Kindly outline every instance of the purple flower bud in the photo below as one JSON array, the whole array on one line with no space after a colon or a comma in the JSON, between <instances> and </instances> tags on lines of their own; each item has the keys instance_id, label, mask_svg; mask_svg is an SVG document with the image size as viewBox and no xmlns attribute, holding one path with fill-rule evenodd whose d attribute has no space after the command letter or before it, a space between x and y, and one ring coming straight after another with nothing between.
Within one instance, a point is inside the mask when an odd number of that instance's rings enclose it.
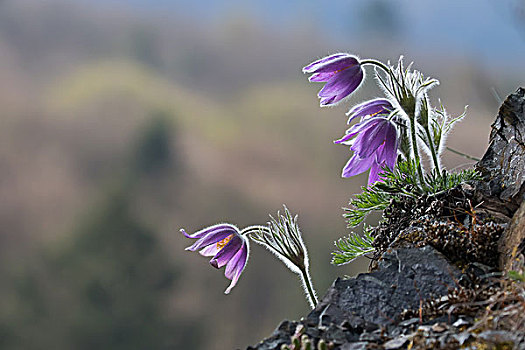
<instances>
[{"instance_id":1,"label":"purple flower bud","mask_svg":"<svg viewBox=\"0 0 525 350\"><path fill-rule=\"evenodd\" d=\"M224 293L229 294L231 290L236 284L247 263L249 252L249 241L244 237L236 226L229 224L218 224L203 229L193 234L189 234L183 229L180 230L187 238L195 238L198 240L191 246L185 249L193 252L199 250L200 254L207 257L213 256L209 263L214 267L219 268L226 266L225 273L226 278L230 279L231 283Z\"/></svg>"},{"instance_id":2,"label":"purple flower bud","mask_svg":"<svg viewBox=\"0 0 525 350\"><path fill-rule=\"evenodd\" d=\"M308 80L312 82L326 82L325 86L319 91L318 96L321 100L319 105L323 106L334 105L355 91L364 79L364 71L356 57L346 53L338 53L324 58L314 62L303 68L303 73L312 74Z\"/></svg>"},{"instance_id":3,"label":"purple flower bud","mask_svg":"<svg viewBox=\"0 0 525 350\"><path fill-rule=\"evenodd\" d=\"M355 106L347 114L349 117L348 124L350 124L352 120L360 116L362 121L366 117L372 117L378 115L389 114L394 109L392 105L389 100L381 98L378 99L370 100Z\"/></svg>"},{"instance_id":4,"label":"purple flower bud","mask_svg":"<svg viewBox=\"0 0 525 350\"><path fill-rule=\"evenodd\" d=\"M338 140L334 141L335 143L351 145L350 149L355 152L344 167L342 173L342 177L349 177L360 174L369 169L370 169L368 184L370 185L377 181L382 181L380 174L383 167L387 166L393 170L397 159L398 139L397 132L395 124L383 117L371 117L364 120L348 129L346 135Z\"/></svg>"}]
</instances>

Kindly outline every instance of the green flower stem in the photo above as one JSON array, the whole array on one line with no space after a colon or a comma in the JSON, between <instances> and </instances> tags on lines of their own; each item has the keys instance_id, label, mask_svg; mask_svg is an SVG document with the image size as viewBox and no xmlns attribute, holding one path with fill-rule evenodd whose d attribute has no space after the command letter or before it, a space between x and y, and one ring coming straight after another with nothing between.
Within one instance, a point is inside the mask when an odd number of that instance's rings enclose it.
<instances>
[{"instance_id":1,"label":"green flower stem","mask_svg":"<svg viewBox=\"0 0 525 350\"><path fill-rule=\"evenodd\" d=\"M417 170L420 181L422 186L424 186L425 182L421 165L421 161L418 148L417 141L415 125L416 123L415 117L413 115L409 115L410 123L410 128L411 140L414 158L416 160L417 166Z\"/></svg>"},{"instance_id":2,"label":"green flower stem","mask_svg":"<svg viewBox=\"0 0 525 350\"><path fill-rule=\"evenodd\" d=\"M422 186L424 186L425 182L418 148L417 143L417 139L415 127L415 122L416 124L414 113L409 114L411 133L411 140L414 156L417 163L417 170L420 181ZM401 84L396 78L389 67L383 63L379 61L372 59L366 59L362 61L359 64L364 65L368 64L376 66L382 69L386 73L390 75L391 79L395 81L398 85L398 86L402 87L406 84ZM435 157L434 161L438 169L437 155L434 155ZM397 99L399 100L399 97L395 94ZM432 152L436 152L433 149ZM403 78L403 75L400 76Z\"/></svg>"},{"instance_id":3,"label":"green flower stem","mask_svg":"<svg viewBox=\"0 0 525 350\"><path fill-rule=\"evenodd\" d=\"M430 147L432 158L434 165L435 168L440 175L441 175L441 171L439 166L439 162L436 151L434 147L434 144L431 137L430 131L427 126L424 127L428 141L430 145Z\"/></svg>"},{"instance_id":4,"label":"green flower stem","mask_svg":"<svg viewBox=\"0 0 525 350\"><path fill-rule=\"evenodd\" d=\"M317 305L318 301L316 294L313 288L312 282L309 274L306 269L307 268L302 268L300 269L301 273L300 275L304 286L308 296L308 300L312 309Z\"/></svg>"},{"instance_id":5,"label":"green flower stem","mask_svg":"<svg viewBox=\"0 0 525 350\"><path fill-rule=\"evenodd\" d=\"M482 159L475 157L471 156L464 153L456 150L449 147L446 147L447 150L451 152L464 157L470 160L476 161L478 162Z\"/></svg>"},{"instance_id":6,"label":"green flower stem","mask_svg":"<svg viewBox=\"0 0 525 350\"><path fill-rule=\"evenodd\" d=\"M359 62L361 63L359 64L364 65L368 64L376 66L380 68L387 73L391 72L390 71L390 70L386 65L379 61L372 59L367 59Z\"/></svg>"}]
</instances>

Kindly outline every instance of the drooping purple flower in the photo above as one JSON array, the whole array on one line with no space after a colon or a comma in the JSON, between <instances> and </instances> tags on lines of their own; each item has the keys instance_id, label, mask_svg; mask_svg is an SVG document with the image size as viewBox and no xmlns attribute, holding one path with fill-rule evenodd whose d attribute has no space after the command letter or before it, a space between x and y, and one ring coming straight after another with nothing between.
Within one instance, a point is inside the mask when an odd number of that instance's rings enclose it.
<instances>
[{"instance_id":1,"label":"drooping purple flower","mask_svg":"<svg viewBox=\"0 0 525 350\"><path fill-rule=\"evenodd\" d=\"M249 252L249 242L247 238L243 236L236 226L229 224L218 224L203 229L193 234L189 234L183 229L180 230L186 237L198 239L194 244L186 248L186 250L193 251L199 251L200 254L207 257L212 256L209 264L218 269L226 265L225 276L232 282L226 290L224 294L229 294L231 290L236 284L247 263Z\"/></svg>"},{"instance_id":2,"label":"drooping purple flower","mask_svg":"<svg viewBox=\"0 0 525 350\"><path fill-rule=\"evenodd\" d=\"M394 108L388 99L379 98L373 100L367 101L358 105L354 106L347 114L349 118L347 123L350 124L352 120L360 116L362 121L366 117L372 117L378 115L388 115Z\"/></svg>"},{"instance_id":3,"label":"drooping purple flower","mask_svg":"<svg viewBox=\"0 0 525 350\"><path fill-rule=\"evenodd\" d=\"M303 73L310 74L309 81L314 82L326 82L325 86L319 91L318 96L321 100L319 105L324 106L336 104L356 90L364 79L364 72L358 58L347 53L340 53L331 55L307 65L303 69Z\"/></svg>"},{"instance_id":4,"label":"drooping purple flower","mask_svg":"<svg viewBox=\"0 0 525 350\"><path fill-rule=\"evenodd\" d=\"M344 167L342 173L342 177L350 177L364 172L370 168L368 183L369 185L382 180L380 174L385 166L393 169L397 160L398 140L397 131L394 123L383 117L371 117L364 120L348 129L346 134L340 139L333 142L340 144L351 145L350 149L355 152Z\"/></svg>"}]
</instances>

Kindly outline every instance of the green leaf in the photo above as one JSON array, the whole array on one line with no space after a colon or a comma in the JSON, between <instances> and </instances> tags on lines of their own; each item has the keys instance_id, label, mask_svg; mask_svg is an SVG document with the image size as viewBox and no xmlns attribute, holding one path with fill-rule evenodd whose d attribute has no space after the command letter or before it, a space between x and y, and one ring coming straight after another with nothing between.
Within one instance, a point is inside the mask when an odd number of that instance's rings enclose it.
<instances>
[{"instance_id":1,"label":"green leaf","mask_svg":"<svg viewBox=\"0 0 525 350\"><path fill-rule=\"evenodd\" d=\"M342 208L347 212L343 215L347 220L349 227L356 227L363 221L370 212L379 210L383 210L389 205L392 195L378 187L382 183L378 183L369 187L362 187L363 193L355 195L355 198L350 201L351 208Z\"/></svg>"},{"instance_id":2,"label":"green leaf","mask_svg":"<svg viewBox=\"0 0 525 350\"><path fill-rule=\"evenodd\" d=\"M516 281L525 282L525 273L520 273L516 271L512 270L508 272L508 277Z\"/></svg>"},{"instance_id":3,"label":"green leaf","mask_svg":"<svg viewBox=\"0 0 525 350\"><path fill-rule=\"evenodd\" d=\"M425 185L420 185L417 172L417 164L414 160L398 161L394 171L385 167L383 174L384 181L376 183L369 187L362 187L362 193L356 195L350 202L348 208L342 208L345 212L343 215L347 220L348 227L355 227L361 224L367 216L374 211L381 211L388 207L390 203L398 198L407 197L418 198L422 195L430 195L445 191L455 187L462 183L481 179L480 173L473 169L467 169L457 173L448 173L445 171L440 172L433 170L425 176Z\"/></svg>"},{"instance_id":4,"label":"green leaf","mask_svg":"<svg viewBox=\"0 0 525 350\"><path fill-rule=\"evenodd\" d=\"M354 233L347 237L340 238L339 240L334 242L338 250L332 252L332 259L331 263L338 266L349 263L359 257L375 251L375 249L372 245L374 239L371 235L372 228L365 227L363 236L362 237Z\"/></svg>"}]
</instances>

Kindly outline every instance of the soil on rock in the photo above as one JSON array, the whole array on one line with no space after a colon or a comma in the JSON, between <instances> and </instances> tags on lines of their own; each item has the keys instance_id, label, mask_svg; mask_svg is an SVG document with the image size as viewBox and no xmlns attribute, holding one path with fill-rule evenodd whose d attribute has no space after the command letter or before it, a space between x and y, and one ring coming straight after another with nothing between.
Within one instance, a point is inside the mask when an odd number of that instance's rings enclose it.
<instances>
[{"instance_id":1,"label":"soil on rock","mask_svg":"<svg viewBox=\"0 0 525 350\"><path fill-rule=\"evenodd\" d=\"M453 189L437 195L423 196L417 199L405 197L391 203L385 210L383 214L384 219L372 234L375 238L373 245L376 249L375 260L380 259L387 250L396 247L418 247L430 245L445 255L448 259L457 264L461 264L477 262L494 267L498 265L498 243L503 232L507 226L509 219L505 217L491 215L477 209L482 202L472 185L464 184Z\"/></svg>"}]
</instances>

